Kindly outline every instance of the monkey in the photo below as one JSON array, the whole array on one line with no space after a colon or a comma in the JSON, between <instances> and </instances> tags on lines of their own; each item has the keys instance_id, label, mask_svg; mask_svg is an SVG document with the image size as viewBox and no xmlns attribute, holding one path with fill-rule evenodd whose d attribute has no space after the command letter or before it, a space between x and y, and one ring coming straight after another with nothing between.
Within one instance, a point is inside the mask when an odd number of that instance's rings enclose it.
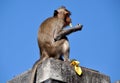
<instances>
[{"instance_id":1,"label":"monkey","mask_svg":"<svg viewBox=\"0 0 120 83\"><path fill-rule=\"evenodd\" d=\"M70 15L71 15L70 11L69 11L64 7L63 7L59 8L60 9L54 11L54 13L53 17L51 17L46 20L41 24L38 34L38 43L40 50L41 54L39 55L41 55L40 59L43 59L47 57L52 57L56 59L59 59L61 55L63 55L64 61L68 61L69 55L69 44L68 40L66 36L64 36L58 40L56 41L55 39L58 33L60 33L63 29L64 27L68 26L71 22L71 20Z\"/></svg>"},{"instance_id":2,"label":"monkey","mask_svg":"<svg viewBox=\"0 0 120 83\"><path fill-rule=\"evenodd\" d=\"M36 71L39 64L40 64L45 60L52 57L52 58L57 59L63 60L63 61L67 62L71 61L69 59L69 54L70 50L69 41L67 37L65 36L71 33L71 32L78 31L74 29L66 30L67 31L63 30L63 29L69 25L71 25L72 19L71 21L71 17L70 19L71 12L64 7L63 6L61 7L56 10L54 10L54 12L53 16L48 18L44 21L43 22L40 26L38 33L38 44L40 51L40 59L34 64L31 72L31 76L30 83L34 83L35 79L34 81ZM78 27L77 29L81 30L81 28L83 26Z\"/></svg>"}]
</instances>

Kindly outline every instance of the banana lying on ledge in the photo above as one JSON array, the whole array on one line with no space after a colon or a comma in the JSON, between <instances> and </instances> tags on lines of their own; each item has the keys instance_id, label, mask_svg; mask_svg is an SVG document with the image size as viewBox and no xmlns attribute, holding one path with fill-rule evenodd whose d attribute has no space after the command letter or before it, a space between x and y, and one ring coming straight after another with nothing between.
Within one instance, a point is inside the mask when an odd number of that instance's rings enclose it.
<instances>
[{"instance_id":1,"label":"banana lying on ledge","mask_svg":"<svg viewBox=\"0 0 120 83\"><path fill-rule=\"evenodd\" d=\"M76 60L72 60L70 64L70 65L74 67L75 72L80 76L82 74L82 70L80 66L79 67L80 62Z\"/></svg>"}]
</instances>

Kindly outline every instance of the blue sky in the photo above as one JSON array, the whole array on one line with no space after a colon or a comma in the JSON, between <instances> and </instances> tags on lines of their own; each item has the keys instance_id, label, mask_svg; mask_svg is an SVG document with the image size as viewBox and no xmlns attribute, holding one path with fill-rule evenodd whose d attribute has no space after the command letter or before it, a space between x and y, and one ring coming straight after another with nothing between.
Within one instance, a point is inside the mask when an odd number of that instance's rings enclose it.
<instances>
[{"instance_id":1,"label":"blue sky","mask_svg":"<svg viewBox=\"0 0 120 83\"><path fill-rule=\"evenodd\" d=\"M11 79L15 76L31 68L34 63L39 57L39 51L37 43L37 34L40 23L46 19L47 18L53 15L53 11L62 5L66 6L72 13L72 17L71 15L72 21L74 26L79 23L83 24L84 26L82 31L74 33L68 36L70 43L70 59L77 59L81 64L79 65L99 71L111 77L111 82L115 82L116 80L120 80L120 1L118 0L0 0L0 82L3 83Z\"/></svg>"}]
</instances>

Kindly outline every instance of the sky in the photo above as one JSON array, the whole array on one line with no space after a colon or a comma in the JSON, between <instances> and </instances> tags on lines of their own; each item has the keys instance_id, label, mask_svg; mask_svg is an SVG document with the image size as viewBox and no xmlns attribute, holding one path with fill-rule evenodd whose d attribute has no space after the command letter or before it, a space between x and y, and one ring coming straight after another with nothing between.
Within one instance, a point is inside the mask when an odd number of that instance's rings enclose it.
<instances>
[{"instance_id":1,"label":"sky","mask_svg":"<svg viewBox=\"0 0 120 83\"><path fill-rule=\"evenodd\" d=\"M83 66L91 69L98 70L99 72L111 77L110 78L112 83L118 80L120 80L120 0L0 0L0 83L5 83L9 80L18 75L28 70L29 69L31 69L36 60L38 60L40 55L39 54L39 50L37 42L37 35L40 24L47 18L53 16L53 14L54 10L55 10L61 6L65 6L66 8L72 12L72 13L71 17L73 26L77 25L79 23L83 25L83 27L82 31L76 32L69 35L68 34L68 38L70 43L70 59L76 59L80 62L80 66Z\"/></svg>"}]
</instances>

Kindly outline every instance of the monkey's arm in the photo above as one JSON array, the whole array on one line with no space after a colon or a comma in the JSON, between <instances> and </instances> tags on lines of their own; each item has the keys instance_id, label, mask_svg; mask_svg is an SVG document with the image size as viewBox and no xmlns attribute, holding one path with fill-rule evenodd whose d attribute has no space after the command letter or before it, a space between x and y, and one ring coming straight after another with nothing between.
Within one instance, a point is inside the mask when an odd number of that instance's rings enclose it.
<instances>
[{"instance_id":1,"label":"monkey's arm","mask_svg":"<svg viewBox=\"0 0 120 83\"><path fill-rule=\"evenodd\" d=\"M78 24L78 25L72 28L66 30L62 30L55 38L55 42L56 41L67 35L72 34L70 33L82 30L83 25Z\"/></svg>"}]
</instances>

